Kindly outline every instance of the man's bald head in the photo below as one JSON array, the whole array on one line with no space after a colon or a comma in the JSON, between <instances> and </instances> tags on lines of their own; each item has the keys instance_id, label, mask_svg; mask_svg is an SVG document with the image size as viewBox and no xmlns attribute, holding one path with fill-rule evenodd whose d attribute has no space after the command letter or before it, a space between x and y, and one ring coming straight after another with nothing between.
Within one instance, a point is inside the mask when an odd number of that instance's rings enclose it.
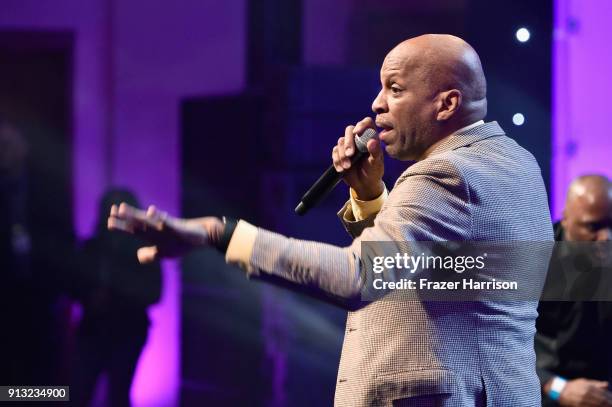
<instances>
[{"instance_id":1,"label":"man's bald head","mask_svg":"<svg viewBox=\"0 0 612 407\"><path fill-rule=\"evenodd\" d=\"M391 156L401 159L417 160L424 158L435 143L462 127L469 125L485 117L487 108L486 91L486 82L480 60L473 48L463 40L452 35L429 34L405 40L389 52L384 61L381 70L382 89L371 107L377 115L377 125L385 130L381 133L381 138L387 145L386 150Z\"/></svg>"},{"instance_id":2,"label":"man's bald head","mask_svg":"<svg viewBox=\"0 0 612 407\"><path fill-rule=\"evenodd\" d=\"M606 177L602 175L586 175L577 178L571 183L567 194L562 223L565 231L567 240L578 241L610 240L612 224L612 182Z\"/></svg>"},{"instance_id":3,"label":"man's bald head","mask_svg":"<svg viewBox=\"0 0 612 407\"><path fill-rule=\"evenodd\" d=\"M577 201L583 201L591 205L604 201L606 199L612 199L610 195L612 192L610 179L602 175L585 175L577 178L571 183L568 189L568 193L566 199L566 204L572 204Z\"/></svg>"},{"instance_id":4,"label":"man's bald head","mask_svg":"<svg viewBox=\"0 0 612 407\"><path fill-rule=\"evenodd\" d=\"M487 98L487 84L478 55L472 46L460 38L446 34L425 34L402 42L393 49L389 55L398 53L403 56L405 62L415 70L415 74L433 91L437 92L455 88L460 90L468 101L477 101Z\"/></svg>"},{"instance_id":5,"label":"man's bald head","mask_svg":"<svg viewBox=\"0 0 612 407\"><path fill-rule=\"evenodd\" d=\"M466 120L471 122L483 119L486 114L486 80L479 57L474 49L464 40L456 36L445 34L426 34L406 40L399 44L388 54L387 58L392 58L399 63L403 63L406 69L411 70L415 80L428 89L432 95L453 89L459 90L462 95L462 104L458 113L462 116L471 116Z\"/></svg>"}]
</instances>

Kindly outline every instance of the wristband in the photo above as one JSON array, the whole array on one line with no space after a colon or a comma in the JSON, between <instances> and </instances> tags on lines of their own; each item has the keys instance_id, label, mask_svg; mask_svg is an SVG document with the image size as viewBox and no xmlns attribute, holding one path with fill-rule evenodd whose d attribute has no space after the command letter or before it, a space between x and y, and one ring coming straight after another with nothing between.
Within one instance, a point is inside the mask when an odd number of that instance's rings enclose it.
<instances>
[{"instance_id":1,"label":"wristband","mask_svg":"<svg viewBox=\"0 0 612 407\"><path fill-rule=\"evenodd\" d=\"M560 398L561 394L565 387L567 383L567 380L559 376L556 376L552 381L550 390L548 394L549 398L556 401Z\"/></svg>"},{"instance_id":2,"label":"wristband","mask_svg":"<svg viewBox=\"0 0 612 407\"><path fill-rule=\"evenodd\" d=\"M222 253L226 253L228 247L232 236L236 227L238 222L236 219L223 216L225 217L222 218L224 225L224 229L218 242L215 243L215 247Z\"/></svg>"}]
</instances>

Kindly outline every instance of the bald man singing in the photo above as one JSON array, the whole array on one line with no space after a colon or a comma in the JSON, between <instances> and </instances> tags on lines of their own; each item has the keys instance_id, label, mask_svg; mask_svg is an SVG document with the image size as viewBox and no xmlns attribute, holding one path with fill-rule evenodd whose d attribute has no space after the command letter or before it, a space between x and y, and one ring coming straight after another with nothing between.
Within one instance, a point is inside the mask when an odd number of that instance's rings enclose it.
<instances>
[{"instance_id":1,"label":"bald man singing","mask_svg":"<svg viewBox=\"0 0 612 407\"><path fill-rule=\"evenodd\" d=\"M146 212L124 205L110 209L109 228L140 234L153 243L137 252L142 263L166 256L178 256L195 247L212 246L224 253L227 262L239 265L249 277L280 282L331 300L349 310L336 388L335 406L533 406L541 403L533 346L537 303L481 301L463 302L400 300L362 301L364 279L360 278L362 242L479 241L550 241L553 236L545 189L538 166L533 156L508 137L496 122L484 122L487 107L486 82L478 55L464 40L450 35L425 35L403 41L388 53L380 70L381 88L371 107L377 118L366 118L345 130L331 153L335 169L345 173L344 179L350 187L350 199L337 215L354 240L347 248L316 242L296 240L257 227L243 221L210 217L186 220L173 218L151 206ZM382 142L389 157L411 163L389 191L382 180L384 170ZM381 139L367 142L368 158L352 166L350 158L355 152L355 137L378 126ZM543 278L541 270L533 269L534 281Z\"/></svg>"}]
</instances>

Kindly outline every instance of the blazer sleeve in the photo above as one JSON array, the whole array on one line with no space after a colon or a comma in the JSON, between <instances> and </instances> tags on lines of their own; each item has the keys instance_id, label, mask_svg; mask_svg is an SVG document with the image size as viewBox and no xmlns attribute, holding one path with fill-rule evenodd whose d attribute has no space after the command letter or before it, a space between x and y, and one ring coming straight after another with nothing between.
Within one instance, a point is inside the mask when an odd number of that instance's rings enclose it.
<instances>
[{"instance_id":1,"label":"blazer sleeve","mask_svg":"<svg viewBox=\"0 0 612 407\"><path fill-rule=\"evenodd\" d=\"M246 250L248 260L240 263L250 277L279 281L283 280L290 285L317 297L326 297L344 302L350 310L361 303L361 296L364 285L364 264L361 258L361 242L389 242L396 245L399 253L405 241L466 240L470 233L471 217L469 205L469 188L457 168L448 160L431 158L414 165L396 183L381 210L373 220L367 219L347 228L356 237L349 247L340 247L318 242L293 239L264 229L251 227L257 230L249 241L252 246ZM230 242L230 249L234 240L242 241L238 227Z\"/></svg>"}]
</instances>

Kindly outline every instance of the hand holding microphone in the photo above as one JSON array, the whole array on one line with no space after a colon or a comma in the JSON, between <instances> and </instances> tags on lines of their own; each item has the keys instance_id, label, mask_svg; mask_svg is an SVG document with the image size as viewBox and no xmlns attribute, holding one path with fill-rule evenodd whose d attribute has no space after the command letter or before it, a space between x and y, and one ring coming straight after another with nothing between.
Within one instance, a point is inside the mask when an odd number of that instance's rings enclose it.
<instances>
[{"instance_id":1,"label":"hand holding microphone","mask_svg":"<svg viewBox=\"0 0 612 407\"><path fill-rule=\"evenodd\" d=\"M384 186L382 182L384 171L384 159L381 147L375 129L375 124L372 118L367 117L353 126L348 126L345 130L345 135L339 138L337 144L332 151L332 158L333 164L315 183L304 195L294 211L301 216L323 199L338 183L342 178L354 191L357 199L364 200L373 200L383 192ZM356 137L361 137L361 143L355 141ZM357 147L361 144L361 152ZM363 140L367 140L364 145Z\"/></svg>"}]
</instances>

